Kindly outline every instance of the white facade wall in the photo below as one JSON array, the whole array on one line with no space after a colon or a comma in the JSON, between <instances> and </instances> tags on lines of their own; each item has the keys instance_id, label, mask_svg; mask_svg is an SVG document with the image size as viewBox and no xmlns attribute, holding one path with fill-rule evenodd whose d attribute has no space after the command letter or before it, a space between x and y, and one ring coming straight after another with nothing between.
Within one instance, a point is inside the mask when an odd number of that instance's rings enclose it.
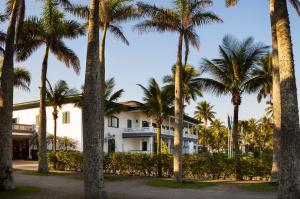
<instances>
[{"instance_id":1,"label":"white facade wall","mask_svg":"<svg viewBox=\"0 0 300 199\"><path fill-rule=\"evenodd\" d=\"M105 118L104 152L108 152L108 139L115 139L115 152L121 152L142 151L142 145L143 141L147 141L147 150L149 153L153 151L153 137L146 137L126 138L122 138L123 134L127 128L127 121L130 120L132 121L132 129L142 129L142 122L145 121L149 122L150 128L155 121L148 117L141 111L137 110L137 111L122 112L116 116L119 120L119 128L108 127L108 118ZM57 136L66 136L70 137L74 139L78 142L78 150L83 151L82 134L82 116L81 109L76 107L71 103L63 106L59 111L57 122ZM33 124L37 125L36 120L37 115L38 117L39 108L29 108L31 109L18 110L13 112L13 118L17 118L18 123L23 124ZM52 113L53 110L51 106L46 108L47 116L47 134L53 134L54 124ZM185 141L188 147L184 152L192 154L195 153L194 146L195 145L194 141ZM62 116L64 112L70 112L70 123L67 124L63 124L63 116ZM174 122L171 120L166 120L162 125L167 126L174 127ZM172 141L168 140L169 148ZM187 130L185 128L184 132ZM51 146L48 147L51 149Z\"/></svg>"}]
</instances>

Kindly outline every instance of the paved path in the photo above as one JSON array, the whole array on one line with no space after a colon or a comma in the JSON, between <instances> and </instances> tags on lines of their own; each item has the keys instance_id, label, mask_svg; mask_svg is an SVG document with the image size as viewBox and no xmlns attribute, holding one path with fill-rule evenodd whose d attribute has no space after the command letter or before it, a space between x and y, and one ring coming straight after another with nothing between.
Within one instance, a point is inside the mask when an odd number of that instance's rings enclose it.
<instances>
[{"instance_id":1,"label":"paved path","mask_svg":"<svg viewBox=\"0 0 300 199\"><path fill-rule=\"evenodd\" d=\"M152 179L150 178L145 178L131 177L122 181L106 182L105 187L109 197L120 199L219 199L276 199L276 193L261 193L247 192L240 189L235 185L225 184L199 189L179 189L157 188L145 185L145 182ZM16 183L19 184L39 187L43 190L41 192L24 197L24 196L19 198L26 199L83 199L83 181L75 180L72 175L62 176L31 176L22 174L22 171L15 171L15 177ZM25 168L29 168L26 165Z\"/></svg>"}]
</instances>

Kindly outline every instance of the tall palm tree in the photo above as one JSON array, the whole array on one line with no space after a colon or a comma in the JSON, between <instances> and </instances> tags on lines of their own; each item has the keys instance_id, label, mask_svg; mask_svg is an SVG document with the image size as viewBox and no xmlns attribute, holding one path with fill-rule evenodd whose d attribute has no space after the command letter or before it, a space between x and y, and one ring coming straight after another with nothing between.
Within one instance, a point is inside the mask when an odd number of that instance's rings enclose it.
<instances>
[{"instance_id":1,"label":"tall palm tree","mask_svg":"<svg viewBox=\"0 0 300 199\"><path fill-rule=\"evenodd\" d=\"M165 88L160 88L160 87L156 81L154 78L150 79L148 88L145 87L139 84L138 84L142 89L144 93L142 108L145 113L150 117L153 117L157 125L156 131L157 130L156 135L158 162L158 176L161 177L162 175L161 154L161 127L164 120L171 114L172 110L171 106L173 105L173 97L169 91Z\"/></svg>"},{"instance_id":2,"label":"tall palm tree","mask_svg":"<svg viewBox=\"0 0 300 199\"><path fill-rule=\"evenodd\" d=\"M293 133L300 134L298 126L299 121L298 106L294 67L292 47L289 18L286 0L270 0L270 14L272 35L273 61L273 70L272 74L273 78L273 91L274 127L274 141L273 139L274 147L272 173L272 182L278 182L279 176L279 171L289 167L279 168L279 157L282 148L284 154L282 158L293 158L292 156L284 153L289 153L290 150L285 146L279 148L280 143L284 143L284 141L281 142L280 138L281 132L291 132L287 134L293 135ZM295 176L292 170L286 170L284 175L280 175L283 177L281 185L279 189L279 198L287 197L295 197L296 192L300 191L293 189L288 196L287 193L291 186L295 184L296 179L291 183L285 183L290 180L288 175ZM300 0L289 0L289 1L296 11L299 16L300 14ZM239 0L226 0L227 6L234 6ZM293 161L284 159L284 161L292 163ZM289 126L284 126L284 131L282 128L282 123ZM289 111L293 111L294 115L292 117ZM283 108L283 103L284 103L287 108ZM294 121L288 121L290 117ZM290 148L294 144L288 144ZM288 97L288 101L284 100ZM289 122L293 122L291 126ZM282 85L281 82L285 82ZM284 136L287 138L290 136ZM288 93L292 96L291 98Z\"/></svg>"},{"instance_id":3,"label":"tall palm tree","mask_svg":"<svg viewBox=\"0 0 300 199\"><path fill-rule=\"evenodd\" d=\"M77 92L77 90L73 88L69 88L68 84L63 80L60 80L55 84L54 89L51 85L49 81L47 81L48 85L48 87L46 89L46 97L48 105L52 106L53 110L52 114L54 123L54 130L53 147L53 151L56 152L56 148L57 138L56 140L57 134L57 121L58 117L59 109L61 109L63 105L67 102L67 99L71 96L76 94Z\"/></svg>"},{"instance_id":4,"label":"tall palm tree","mask_svg":"<svg viewBox=\"0 0 300 199\"><path fill-rule=\"evenodd\" d=\"M183 71L182 75L183 87L183 92L184 102L188 103L189 104L191 99L195 101L198 96L202 97L201 87L199 85L194 79L199 77L200 75L199 71L194 69L191 65L185 65L182 67ZM168 85L164 86L175 96L174 92L175 90L175 74L176 66L173 66L172 71L172 75L168 75L163 78L163 82Z\"/></svg>"},{"instance_id":5,"label":"tall palm tree","mask_svg":"<svg viewBox=\"0 0 300 199\"><path fill-rule=\"evenodd\" d=\"M3 43L3 34L1 34L2 40L2 45L0 41L1 46L5 45L5 48L2 47L2 55L4 50L4 55L2 71L0 82L0 138L1 136L0 143L0 189L5 190L10 190L15 188L15 185L13 177L12 160L12 123L13 101L14 75L14 62L15 44L18 39L19 33L25 13L25 0L7 0L7 8L6 14L9 18L9 20L5 40ZM3 14L1 18L3 21Z\"/></svg>"},{"instance_id":6,"label":"tall palm tree","mask_svg":"<svg viewBox=\"0 0 300 199\"><path fill-rule=\"evenodd\" d=\"M116 91L114 91L115 86L115 82L114 78L109 78L111 79L106 80L105 85L105 105L104 103L105 115L107 117L112 116L121 112L125 108L122 104L118 104L117 102L124 92L123 88ZM83 100L81 96L78 101L75 103L75 107L82 108L82 104Z\"/></svg>"},{"instance_id":7,"label":"tall palm tree","mask_svg":"<svg viewBox=\"0 0 300 199\"><path fill-rule=\"evenodd\" d=\"M48 66L48 59L50 51L57 57L57 59L65 63L67 67L72 67L77 74L80 72L80 63L78 58L74 52L65 45L62 39L73 39L84 34L84 30L79 23L73 20L66 20L64 15L58 8L58 4L51 0L45 0L41 19L34 17L30 17L24 22L22 32L23 37L18 45L18 54L17 58L20 60L26 60L39 46L45 45L45 52L42 65L40 92L40 99L39 122L38 129L39 135L39 166L38 171L43 173L48 172L47 157L46 130L46 82Z\"/></svg>"},{"instance_id":8,"label":"tall palm tree","mask_svg":"<svg viewBox=\"0 0 300 199\"><path fill-rule=\"evenodd\" d=\"M221 22L221 19L215 14L204 9L212 4L212 0L173 0L173 8L163 8L141 2L137 4L142 14L148 18L135 26L141 33L150 31L167 32L174 32L179 34L178 48L175 75L175 122L174 145L174 159L173 163L174 175L177 182L182 182L182 141L183 119L183 82L182 75L183 71L182 64L183 66L182 54L184 41L186 45L186 54L188 54L188 45L191 45L197 49L199 49L199 37L196 32L195 28L213 22ZM187 55L184 61L187 62Z\"/></svg>"},{"instance_id":9,"label":"tall palm tree","mask_svg":"<svg viewBox=\"0 0 300 199\"><path fill-rule=\"evenodd\" d=\"M238 119L239 107L241 103L242 95L245 92L250 93L257 92L261 83L260 78L256 78L254 71L255 71L257 62L263 55L267 53L267 47L260 43L254 43L253 37L248 38L243 41L239 41L231 36L225 36L221 46L219 46L220 58L211 60L203 59L201 67L202 70L211 76L211 78L201 78L197 81L203 86L203 88L219 96L222 95L226 95L230 94L232 98L232 102L234 106L234 119L233 123L234 141L234 148L237 155L239 154L238 129Z\"/></svg>"},{"instance_id":10,"label":"tall palm tree","mask_svg":"<svg viewBox=\"0 0 300 199\"><path fill-rule=\"evenodd\" d=\"M98 198L106 198L104 187L103 163L104 153L103 147L104 143L104 115L103 104L101 105L101 96L100 91L100 83L99 74L100 76L99 65L99 24L100 20L99 13L99 0L90 0L89 12L88 35L88 39L86 65L85 78L82 109L83 133L84 176L84 186L85 198L97 199ZM95 114L90 114L92 110Z\"/></svg>"},{"instance_id":11,"label":"tall palm tree","mask_svg":"<svg viewBox=\"0 0 300 199\"><path fill-rule=\"evenodd\" d=\"M214 120L216 112L213 111L213 106L209 103L206 101L202 101L201 103L200 101L196 107L196 111L194 113L195 120L196 119L200 121L204 121L203 131L204 139L204 144L207 144L207 139L206 130L208 125L208 121L212 122Z\"/></svg>"}]
</instances>

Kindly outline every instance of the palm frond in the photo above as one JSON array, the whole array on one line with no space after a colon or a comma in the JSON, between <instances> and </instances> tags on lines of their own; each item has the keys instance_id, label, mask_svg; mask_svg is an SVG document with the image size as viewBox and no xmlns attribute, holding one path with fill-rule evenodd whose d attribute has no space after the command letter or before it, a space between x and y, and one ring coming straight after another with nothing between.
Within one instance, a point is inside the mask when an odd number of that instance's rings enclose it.
<instances>
[{"instance_id":1,"label":"palm frond","mask_svg":"<svg viewBox=\"0 0 300 199\"><path fill-rule=\"evenodd\" d=\"M113 25L109 25L108 28L111 33L115 36L115 38L119 39L127 45L129 45L129 42L123 33L120 27Z\"/></svg>"},{"instance_id":2,"label":"palm frond","mask_svg":"<svg viewBox=\"0 0 300 199\"><path fill-rule=\"evenodd\" d=\"M296 11L299 16L300 16L300 1L298 0L289 0L289 1L292 5L293 7Z\"/></svg>"},{"instance_id":3,"label":"palm frond","mask_svg":"<svg viewBox=\"0 0 300 199\"><path fill-rule=\"evenodd\" d=\"M55 41L53 41L50 46L50 49L57 58L59 60L65 63L67 67L68 67L72 66L73 69L78 75L80 71L80 63L79 59L75 53L75 52L68 48L63 41L59 40Z\"/></svg>"},{"instance_id":4,"label":"palm frond","mask_svg":"<svg viewBox=\"0 0 300 199\"><path fill-rule=\"evenodd\" d=\"M89 16L89 7L87 5L83 5L79 4L78 5L74 5L71 7L65 8L66 11L74 15L75 16L88 20Z\"/></svg>"}]
</instances>

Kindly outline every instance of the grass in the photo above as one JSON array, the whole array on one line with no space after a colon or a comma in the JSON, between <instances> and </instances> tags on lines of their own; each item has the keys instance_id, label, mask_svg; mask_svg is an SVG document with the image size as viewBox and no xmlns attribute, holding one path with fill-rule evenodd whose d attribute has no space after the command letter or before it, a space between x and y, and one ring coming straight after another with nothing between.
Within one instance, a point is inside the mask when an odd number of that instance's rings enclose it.
<instances>
[{"instance_id":1,"label":"grass","mask_svg":"<svg viewBox=\"0 0 300 199\"><path fill-rule=\"evenodd\" d=\"M190 181L183 181L183 183L177 183L176 181L169 179L155 179L157 180L152 180L147 182L146 185L152 186L155 187L173 188L175 189L179 188L194 189L198 189L207 187L216 185L217 184L219 183L215 182L208 182Z\"/></svg>"},{"instance_id":2,"label":"grass","mask_svg":"<svg viewBox=\"0 0 300 199\"><path fill-rule=\"evenodd\" d=\"M38 176L63 176L67 174L65 173L49 172L47 173L40 173L36 171L26 171L21 173L25 175Z\"/></svg>"},{"instance_id":3,"label":"grass","mask_svg":"<svg viewBox=\"0 0 300 199\"><path fill-rule=\"evenodd\" d=\"M28 186L18 185L17 185L16 189L9 191L0 191L0 198L3 197L8 197L13 198L15 196L23 196L33 194L39 192L40 192L41 189L37 187Z\"/></svg>"},{"instance_id":4,"label":"grass","mask_svg":"<svg viewBox=\"0 0 300 199\"><path fill-rule=\"evenodd\" d=\"M122 179L122 177L120 176L104 176L104 180L107 181L111 182L116 181L121 181ZM73 179L78 180L84 180L84 176L82 175L76 175L78 176L74 176Z\"/></svg>"},{"instance_id":5,"label":"grass","mask_svg":"<svg viewBox=\"0 0 300 199\"><path fill-rule=\"evenodd\" d=\"M255 192L274 192L278 191L278 186L273 184L267 183L252 183L250 184L241 184L239 187L244 190L246 191Z\"/></svg>"}]
</instances>

